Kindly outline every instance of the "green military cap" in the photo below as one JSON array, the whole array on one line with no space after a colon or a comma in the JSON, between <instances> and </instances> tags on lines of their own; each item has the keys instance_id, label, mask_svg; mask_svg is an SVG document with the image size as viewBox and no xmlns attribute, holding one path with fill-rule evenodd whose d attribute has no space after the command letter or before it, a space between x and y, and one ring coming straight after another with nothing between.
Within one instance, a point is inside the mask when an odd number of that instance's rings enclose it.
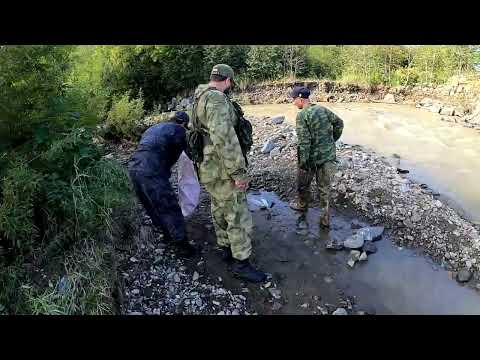
<instances>
[{"instance_id":1,"label":"green military cap","mask_svg":"<svg viewBox=\"0 0 480 360\"><path fill-rule=\"evenodd\" d=\"M232 68L228 65L224 64L217 64L212 68L211 75L218 75L223 76L227 78L234 79L234 72Z\"/></svg>"}]
</instances>

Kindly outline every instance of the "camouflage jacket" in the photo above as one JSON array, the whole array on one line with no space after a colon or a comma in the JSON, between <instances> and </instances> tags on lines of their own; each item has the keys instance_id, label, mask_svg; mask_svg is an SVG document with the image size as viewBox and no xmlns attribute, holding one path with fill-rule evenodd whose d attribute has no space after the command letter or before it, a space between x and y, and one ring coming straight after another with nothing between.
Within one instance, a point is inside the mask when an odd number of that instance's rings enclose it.
<instances>
[{"instance_id":1,"label":"camouflage jacket","mask_svg":"<svg viewBox=\"0 0 480 360\"><path fill-rule=\"evenodd\" d=\"M195 98L197 99L196 112L199 124L204 128L207 134L205 138L204 149L203 154L204 158L199 168L199 176L202 182L207 183L219 180L245 180L247 171L244 157L234 128L237 124L238 120L233 106L229 98L222 92L215 90L206 91L198 100L197 98L207 87L207 85L200 85L195 92Z\"/></svg>"},{"instance_id":2,"label":"camouflage jacket","mask_svg":"<svg viewBox=\"0 0 480 360\"><path fill-rule=\"evenodd\" d=\"M341 136L343 129L343 121L335 114L326 108L319 105L311 104L299 112L296 119L296 128L298 140L297 154L298 158L298 166L303 169L310 169L319 166L328 161L336 161L336 148L335 143Z\"/></svg>"}]
</instances>

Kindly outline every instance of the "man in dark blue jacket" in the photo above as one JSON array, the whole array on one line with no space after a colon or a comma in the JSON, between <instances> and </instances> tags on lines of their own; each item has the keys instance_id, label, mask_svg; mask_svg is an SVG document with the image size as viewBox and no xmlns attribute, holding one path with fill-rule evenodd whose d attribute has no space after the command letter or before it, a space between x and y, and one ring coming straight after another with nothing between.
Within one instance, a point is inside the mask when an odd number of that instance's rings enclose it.
<instances>
[{"instance_id":1,"label":"man in dark blue jacket","mask_svg":"<svg viewBox=\"0 0 480 360\"><path fill-rule=\"evenodd\" d=\"M164 237L167 241L173 241L182 256L191 257L196 253L195 248L189 244L186 234L185 222L175 193L169 181L171 174L171 169L180 157L181 153L187 149L186 134L189 118L185 112L176 112L174 117L167 122L155 125L146 130L141 139L138 148L131 158L128 165L129 174L137 196L151 218L154 225L163 231Z\"/></svg>"}]
</instances>

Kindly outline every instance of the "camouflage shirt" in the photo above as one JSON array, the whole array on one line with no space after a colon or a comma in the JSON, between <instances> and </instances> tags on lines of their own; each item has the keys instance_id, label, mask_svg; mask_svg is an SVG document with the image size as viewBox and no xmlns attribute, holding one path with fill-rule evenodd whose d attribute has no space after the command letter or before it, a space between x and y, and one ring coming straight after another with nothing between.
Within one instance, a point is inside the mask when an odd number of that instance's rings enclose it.
<instances>
[{"instance_id":1,"label":"camouflage shirt","mask_svg":"<svg viewBox=\"0 0 480 360\"><path fill-rule=\"evenodd\" d=\"M228 97L222 92L215 90L206 91L198 100L197 97L206 89L208 85L200 85L195 92L195 97L197 100L196 110L198 121L206 131L208 135L205 140L203 154L204 158L199 168L199 175L202 182L205 183L221 180L246 180L246 165L237 135L234 128L237 124L238 120L233 106Z\"/></svg>"},{"instance_id":2,"label":"camouflage shirt","mask_svg":"<svg viewBox=\"0 0 480 360\"><path fill-rule=\"evenodd\" d=\"M297 156L298 154L298 166L303 169L310 169L319 166L328 161L336 161L336 150L335 143L341 136L343 129L343 121L335 114L326 108L319 105L311 104L299 112L296 119L296 128L298 139Z\"/></svg>"}]
</instances>

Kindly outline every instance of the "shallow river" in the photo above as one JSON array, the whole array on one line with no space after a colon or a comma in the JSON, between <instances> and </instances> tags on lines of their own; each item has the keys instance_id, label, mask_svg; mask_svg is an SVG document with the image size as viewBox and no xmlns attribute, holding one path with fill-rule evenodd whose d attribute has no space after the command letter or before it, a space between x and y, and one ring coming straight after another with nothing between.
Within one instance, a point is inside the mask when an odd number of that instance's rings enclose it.
<instances>
[{"instance_id":1,"label":"shallow river","mask_svg":"<svg viewBox=\"0 0 480 360\"><path fill-rule=\"evenodd\" d=\"M361 103L343 104L321 103L342 117L345 124L344 132L341 139L344 143L361 145L372 149L388 158L394 165L409 170L412 178L420 182L425 183L438 192L455 208L472 221L480 224L480 188L478 184L480 177L480 132L457 125L439 121L440 115L405 105ZM244 107L245 114L262 116L285 115L288 121L294 123L297 111L292 104L277 104L273 105L253 105ZM400 159L392 157L395 153Z\"/></svg>"}]
</instances>

